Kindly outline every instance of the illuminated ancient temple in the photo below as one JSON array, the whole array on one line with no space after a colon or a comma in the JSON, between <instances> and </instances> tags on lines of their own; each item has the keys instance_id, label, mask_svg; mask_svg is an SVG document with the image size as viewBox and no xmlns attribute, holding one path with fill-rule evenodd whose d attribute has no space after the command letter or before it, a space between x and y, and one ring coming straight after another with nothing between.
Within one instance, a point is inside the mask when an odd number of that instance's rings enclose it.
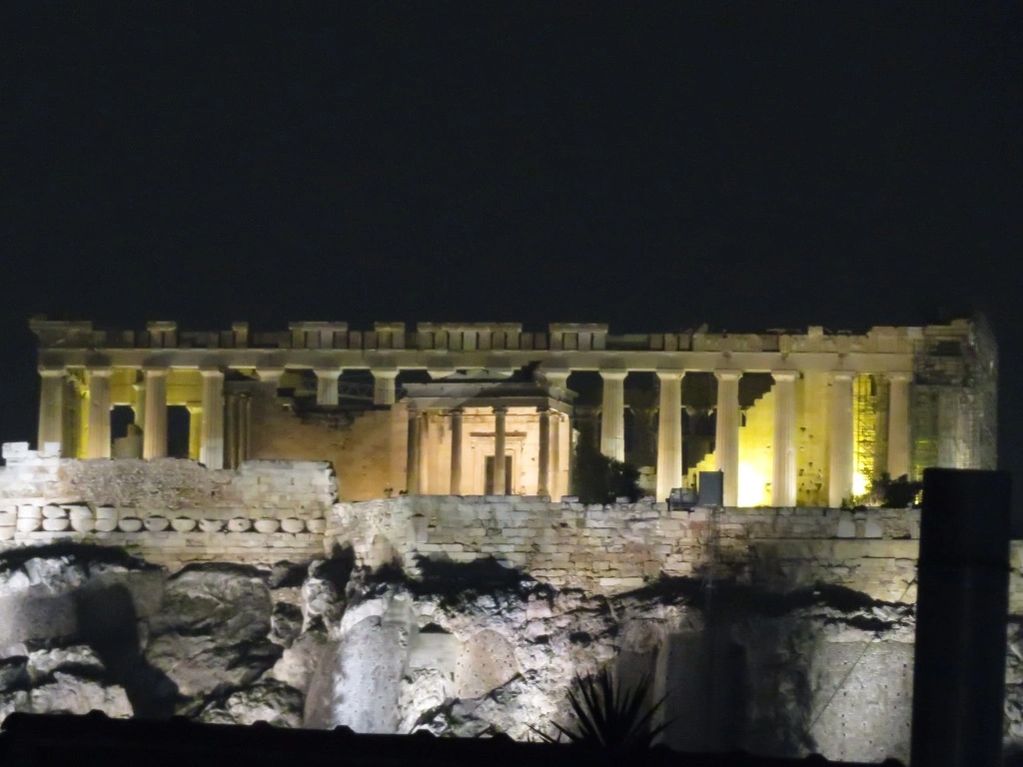
<instances>
[{"instance_id":1,"label":"illuminated ancient temple","mask_svg":"<svg viewBox=\"0 0 1023 767\"><path fill-rule=\"evenodd\" d=\"M512 323L380 323L360 331L340 322L298 322L279 332L251 332L246 322L212 333L182 331L175 322L152 322L142 331L97 329L90 323L33 319L30 326L39 340L40 399L38 445L45 452L90 459L189 457L213 468L237 466L246 459L311 459L332 461L346 501L412 494L570 495L573 490L572 455L580 440L590 440L607 456L637 466L647 492L663 500L673 488L691 485L700 470L722 470L725 506L838 506L863 496L881 475L918 477L927 466L990 468L995 466L996 345L983 321L959 320L943 325L871 328L864 333L825 332L823 328L744 334L695 331L615 335L603 324L552 324L540 332Z\"/></svg>"}]
</instances>

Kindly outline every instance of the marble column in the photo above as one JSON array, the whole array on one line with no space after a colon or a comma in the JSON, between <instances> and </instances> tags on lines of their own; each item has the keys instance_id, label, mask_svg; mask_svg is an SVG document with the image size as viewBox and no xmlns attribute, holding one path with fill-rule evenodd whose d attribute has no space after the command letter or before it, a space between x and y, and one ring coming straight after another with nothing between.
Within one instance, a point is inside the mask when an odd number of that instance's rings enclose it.
<instances>
[{"instance_id":1,"label":"marble column","mask_svg":"<svg viewBox=\"0 0 1023 767\"><path fill-rule=\"evenodd\" d=\"M796 395L795 390L798 373L793 371L776 371L772 373L774 380L774 401L775 405L774 418L773 449L772 503L775 507L795 507L797 492L796 433Z\"/></svg>"},{"instance_id":2,"label":"marble column","mask_svg":"<svg viewBox=\"0 0 1023 767\"><path fill-rule=\"evenodd\" d=\"M450 478L449 493L453 495L460 495L462 491L462 461L463 411L459 408L450 410L451 442L450 471Z\"/></svg>"},{"instance_id":3,"label":"marble column","mask_svg":"<svg viewBox=\"0 0 1023 767\"><path fill-rule=\"evenodd\" d=\"M148 369L144 370L146 391L145 402L145 428L143 434L143 458L148 459L158 458L167 456L167 381L168 371L165 367L161 369Z\"/></svg>"},{"instance_id":4,"label":"marble column","mask_svg":"<svg viewBox=\"0 0 1023 767\"><path fill-rule=\"evenodd\" d=\"M134 404L132 405L134 425L144 433L145 423L145 383L135 383L132 387L134 395Z\"/></svg>"},{"instance_id":5,"label":"marble column","mask_svg":"<svg viewBox=\"0 0 1023 767\"><path fill-rule=\"evenodd\" d=\"M909 476L911 470L909 404L909 392L913 374L906 372L888 374L889 388L887 472L893 480L905 475Z\"/></svg>"},{"instance_id":6,"label":"marble column","mask_svg":"<svg viewBox=\"0 0 1023 767\"><path fill-rule=\"evenodd\" d=\"M551 446L550 469L550 492L553 499L557 499L566 494L562 481L561 440L562 414L556 411L551 420Z\"/></svg>"},{"instance_id":7,"label":"marble column","mask_svg":"<svg viewBox=\"0 0 1023 767\"><path fill-rule=\"evenodd\" d=\"M201 439L198 460L210 469L222 469L224 465L224 408L223 393L224 373L218 370L202 370L202 404Z\"/></svg>"},{"instance_id":8,"label":"marble column","mask_svg":"<svg viewBox=\"0 0 1023 767\"><path fill-rule=\"evenodd\" d=\"M620 461L625 461L624 426L624 382L627 375L627 371L600 371L603 385L602 398L601 425L600 441L601 453L610 458Z\"/></svg>"},{"instance_id":9,"label":"marble column","mask_svg":"<svg viewBox=\"0 0 1023 767\"><path fill-rule=\"evenodd\" d=\"M225 426L224 433L224 468L235 469L239 466L239 412L238 403L239 395L233 392L225 394L224 399Z\"/></svg>"},{"instance_id":10,"label":"marble column","mask_svg":"<svg viewBox=\"0 0 1023 767\"><path fill-rule=\"evenodd\" d=\"M111 381L112 369L108 367L88 369L89 406L88 420L89 428L86 458L111 458L111 424L110 420L111 400Z\"/></svg>"},{"instance_id":11,"label":"marble column","mask_svg":"<svg viewBox=\"0 0 1023 767\"><path fill-rule=\"evenodd\" d=\"M37 442L37 450L42 452L47 443L56 443L63 452L64 432L64 417L66 374L64 368L40 368L39 372L41 380Z\"/></svg>"},{"instance_id":12,"label":"marble column","mask_svg":"<svg viewBox=\"0 0 1023 767\"><path fill-rule=\"evenodd\" d=\"M542 372L543 377L550 386L560 389L567 389L567 380L572 371L565 370L548 370L544 369Z\"/></svg>"},{"instance_id":13,"label":"marble column","mask_svg":"<svg viewBox=\"0 0 1023 767\"><path fill-rule=\"evenodd\" d=\"M374 381L373 396L373 404L378 405L393 405L396 400L396 379L399 371L396 369L373 369L371 372Z\"/></svg>"},{"instance_id":14,"label":"marble column","mask_svg":"<svg viewBox=\"0 0 1023 767\"><path fill-rule=\"evenodd\" d=\"M411 495L418 495L420 491L420 446L421 427L420 414L417 408L410 406L408 410L406 484L406 494Z\"/></svg>"},{"instance_id":15,"label":"marble column","mask_svg":"<svg viewBox=\"0 0 1023 767\"><path fill-rule=\"evenodd\" d=\"M186 408L189 415L189 435L188 457L193 460L201 462L203 426L204 417L203 410L201 405L187 404Z\"/></svg>"},{"instance_id":16,"label":"marble column","mask_svg":"<svg viewBox=\"0 0 1023 767\"><path fill-rule=\"evenodd\" d=\"M316 404L322 406L337 406L339 402L338 383L339 378L342 372L342 368L334 368L332 369L318 369L314 370L317 381L317 387Z\"/></svg>"},{"instance_id":17,"label":"marble column","mask_svg":"<svg viewBox=\"0 0 1023 767\"><path fill-rule=\"evenodd\" d=\"M495 446L493 480L494 487L493 491L495 495L504 495L506 482L505 460L506 444L506 407L497 406L493 408L495 424Z\"/></svg>"},{"instance_id":18,"label":"marble column","mask_svg":"<svg viewBox=\"0 0 1023 767\"><path fill-rule=\"evenodd\" d=\"M538 472L537 495L542 496L550 496L550 458L551 436L551 414L547 407L539 409L539 435L538 458Z\"/></svg>"},{"instance_id":19,"label":"marble column","mask_svg":"<svg viewBox=\"0 0 1023 767\"><path fill-rule=\"evenodd\" d=\"M238 465L248 460L251 453L251 410L252 396L247 392L242 392L237 396L238 418L238 426L237 455Z\"/></svg>"},{"instance_id":20,"label":"marble column","mask_svg":"<svg viewBox=\"0 0 1023 767\"><path fill-rule=\"evenodd\" d=\"M723 472L723 505L735 507L738 503L739 474L739 430L740 426L739 383L742 373L738 371L716 371L717 385L717 406L716 417L715 450L717 469Z\"/></svg>"},{"instance_id":21,"label":"marble column","mask_svg":"<svg viewBox=\"0 0 1023 767\"><path fill-rule=\"evenodd\" d=\"M255 370L256 376L260 383L272 397L276 397L278 389L280 388L280 381L285 372L284 368L258 368Z\"/></svg>"},{"instance_id":22,"label":"marble column","mask_svg":"<svg viewBox=\"0 0 1023 767\"><path fill-rule=\"evenodd\" d=\"M566 494L571 494L574 488L575 442L575 431L572 422L571 417L567 417L565 425L567 446L566 465Z\"/></svg>"},{"instance_id":23,"label":"marble column","mask_svg":"<svg viewBox=\"0 0 1023 767\"><path fill-rule=\"evenodd\" d=\"M550 483L553 498L569 494L571 485L570 476L572 461L571 443L567 452L562 449L563 434L571 440L571 416L555 413L552 428L553 449L551 463L551 474L553 478ZM567 381L571 374L571 370L552 370L542 369L542 376L552 388L568 391Z\"/></svg>"},{"instance_id":24,"label":"marble column","mask_svg":"<svg viewBox=\"0 0 1023 767\"><path fill-rule=\"evenodd\" d=\"M853 409L853 384L855 373L846 371L832 372L828 408L829 432L828 446L829 450L829 506L833 508L841 507L843 501L851 501L853 494L854 455Z\"/></svg>"},{"instance_id":25,"label":"marble column","mask_svg":"<svg viewBox=\"0 0 1023 767\"><path fill-rule=\"evenodd\" d=\"M659 383L659 405L657 447L656 499L663 502L667 499L672 489L682 485L682 460L681 385L684 371L657 371Z\"/></svg>"}]
</instances>

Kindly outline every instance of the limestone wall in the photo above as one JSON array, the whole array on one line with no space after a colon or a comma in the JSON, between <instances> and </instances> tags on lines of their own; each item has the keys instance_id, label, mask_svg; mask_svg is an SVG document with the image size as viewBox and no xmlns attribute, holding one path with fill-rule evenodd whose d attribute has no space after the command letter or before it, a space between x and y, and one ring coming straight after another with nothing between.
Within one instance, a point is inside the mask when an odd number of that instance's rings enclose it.
<instances>
[{"instance_id":1,"label":"limestone wall","mask_svg":"<svg viewBox=\"0 0 1023 767\"><path fill-rule=\"evenodd\" d=\"M340 479L338 490L346 500L356 500L383 497L388 487L395 493L404 488L407 420L404 407L358 411L343 411L296 414L293 403L288 398L276 396L265 387L259 387L254 393L250 457L263 460L287 459L305 461L327 461L335 467Z\"/></svg>"},{"instance_id":2,"label":"limestone wall","mask_svg":"<svg viewBox=\"0 0 1023 767\"><path fill-rule=\"evenodd\" d=\"M633 589L661 576L734 577L741 582L786 589L823 582L845 586L887 601L913 602L920 513L914 510L741 509L669 511L664 504L647 502L601 506L550 502L536 497L434 497L408 497L337 505L328 521L328 544L351 545L361 563L376 567L395 558L414 570L419 556L462 563L490 557L558 586L576 586L610 594Z\"/></svg>"},{"instance_id":3,"label":"limestone wall","mask_svg":"<svg viewBox=\"0 0 1023 767\"><path fill-rule=\"evenodd\" d=\"M235 470L210 470L194 462L180 459L140 460L78 460L44 456L21 445L5 445L6 466L0 469L0 549L70 540L121 547L159 563L212 560L273 562L284 559L307 559L321 551L325 517L337 497L336 480L328 462L250 461Z\"/></svg>"},{"instance_id":4,"label":"limestone wall","mask_svg":"<svg viewBox=\"0 0 1023 767\"><path fill-rule=\"evenodd\" d=\"M411 573L423 572L424 562L468 562L491 559L559 587L578 587L606 594L626 592L664 576L727 579L780 591L823 583L844 586L888 602L914 602L919 527L919 510L867 509L768 508L668 510L665 504L647 501L600 506L528 496L405 496L362 502L337 502L337 480L327 462L249 461L236 470L210 470L189 460L74 460L42 455L18 445L7 445L0 475L0 549L72 540L121 547L159 563L220 560L242 562L305 561L337 546L354 548L358 563L373 568L396 561ZM1013 549L1012 612L1023 614L1023 544Z\"/></svg>"}]
</instances>

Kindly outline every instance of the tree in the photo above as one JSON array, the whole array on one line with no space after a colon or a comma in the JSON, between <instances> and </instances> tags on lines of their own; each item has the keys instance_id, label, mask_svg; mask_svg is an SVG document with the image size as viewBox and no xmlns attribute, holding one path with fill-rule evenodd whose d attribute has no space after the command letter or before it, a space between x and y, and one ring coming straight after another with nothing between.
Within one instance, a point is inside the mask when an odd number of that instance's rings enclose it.
<instances>
[{"instance_id":1,"label":"tree","mask_svg":"<svg viewBox=\"0 0 1023 767\"><path fill-rule=\"evenodd\" d=\"M609 458L600 453L595 447L586 442L581 442L576 449L574 473L576 492L583 503L613 503L617 497L627 497L634 502L640 497L640 490L638 486L639 470L632 465Z\"/></svg>"}]
</instances>

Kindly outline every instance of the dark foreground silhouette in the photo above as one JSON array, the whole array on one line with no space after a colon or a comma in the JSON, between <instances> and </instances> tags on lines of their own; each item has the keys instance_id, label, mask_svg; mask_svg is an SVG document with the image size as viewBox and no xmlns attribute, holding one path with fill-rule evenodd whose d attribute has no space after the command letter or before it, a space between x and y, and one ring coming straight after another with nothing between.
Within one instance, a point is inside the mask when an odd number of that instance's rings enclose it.
<instances>
[{"instance_id":1,"label":"dark foreground silhouette","mask_svg":"<svg viewBox=\"0 0 1023 767\"><path fill-rule=\"evenodd\" d=\"M0 763L7 767L46 767L63 763L80 767L183 767L258 767L295 764L304 767L396 767L408 765L498 767L517 765L563 767L621 764L684 767L810 767L814 765L867 766L863 763L831 762L819 756L796 759L763 758L740 753L706 755L677 753L661 746L619 757L576 745L516 742L506 737L470 739L438 738L426 733L410 735L361 735L344 728L328 731L279 729L262 724L247 726L201 724L180 719L156 720L115 720L96 712L85 716L12 713L0 732ZM898 765L894 760L883 764Z\"/></svg>"}]
</instances>

